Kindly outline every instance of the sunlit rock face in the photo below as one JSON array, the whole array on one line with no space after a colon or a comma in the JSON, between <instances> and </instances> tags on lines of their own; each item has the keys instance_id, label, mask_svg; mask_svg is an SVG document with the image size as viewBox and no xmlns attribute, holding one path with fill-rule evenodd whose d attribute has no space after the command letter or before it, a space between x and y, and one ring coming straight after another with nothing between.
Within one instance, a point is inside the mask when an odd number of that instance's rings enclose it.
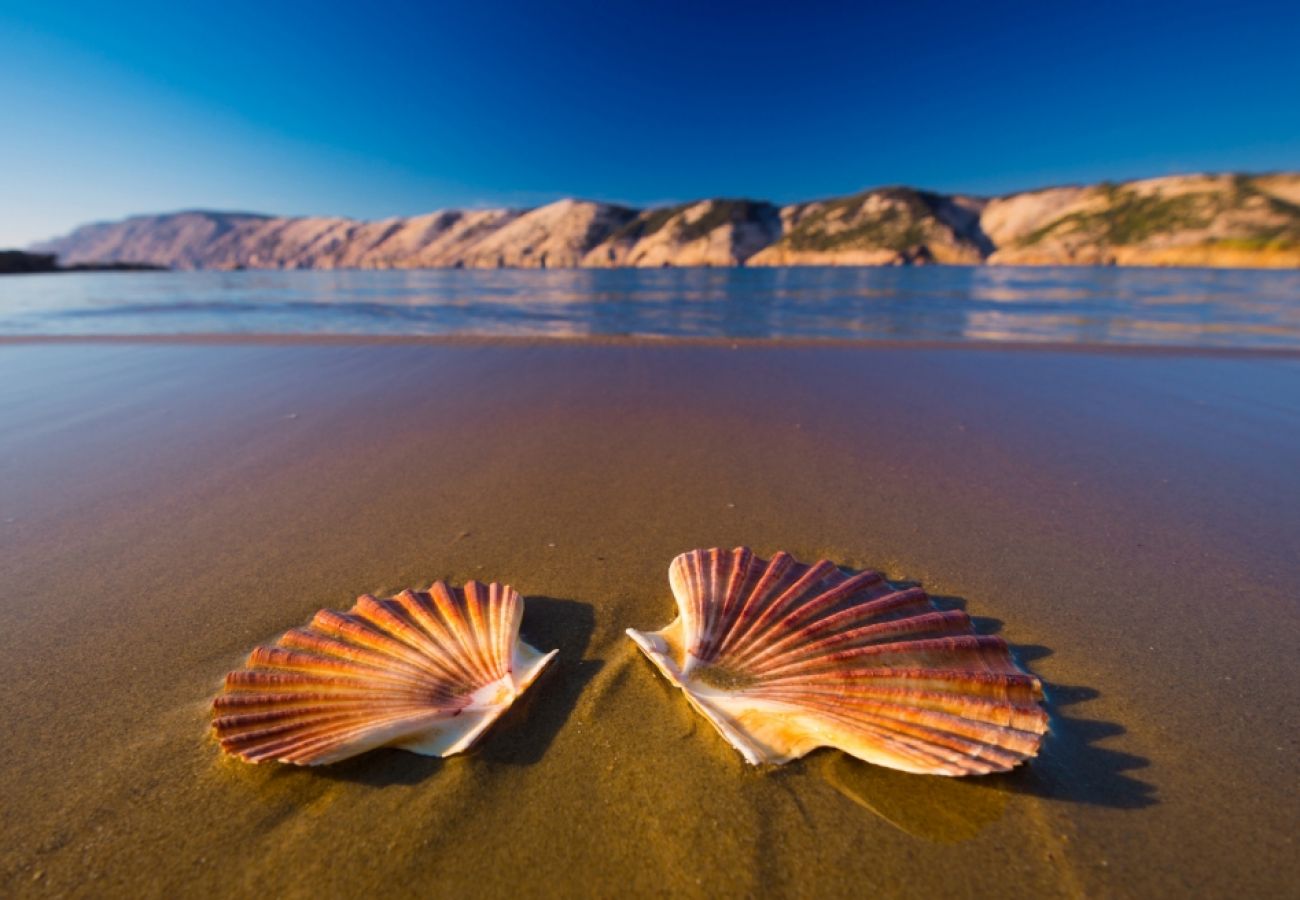
<instances>
[{"instance_id":1,"label":"sunlit rock face","mask_svg":"<svg viewBox=\"0 0 1300 900\"><path fill-rule=\"evenodd\" d=\"M1103 264L1147 266L1300 266L1300 174L1268 176L1218 175L1173 176L1122 183L1029 192L989 201L981 217L981 225L997 249L987 259L992 264L1046 265Z\"/></svg>"},{"instance_id":2,"label":"sunlit rock face","mask_svg":"<svg viewBox=\"0 0 1300 900\"><path fill-rule=\"evenodd\" d=\"M882 265L932 262L956 264L978 264L990 248L979 231L979 213L984 201L962 196L947 196L905 188L883 188L847 197L796 205L782 212L786 225L782 238L755 256L750 265Z\"/></svg>"},{"instance_id":3,"label":"sunlit rock face","mask_svg":"<svg viewBox=\"0 0 1300 900\"><path fill-rule=\"evenodd\" d=\"M783 228L779 209L772 204L761 201L717 199L647 210L640 213L585 257L583 263L592 267L736 266L742 264L781 237Z\"/></svg>"},{"instance_id":4,"label":"sunlit rock face","mask_svg":"<svg viewBox=\"0 0 1300 900\"><path fill-rule=\"evenodd\" d=\"M711 199L641 210L620 205L568 199L532 209L447 210L370 222L337 217L274 217L244 213L189 211L92 224L30 249L58 255L60 263L141 263L180 269L429 268L521 268L946 264L1095 265L1300 266L1300 173L1264 175L1180 175L1121 183L1048 188L989 199L893 187L781 207L759 200Z\"/></svg>"}]
</instances>

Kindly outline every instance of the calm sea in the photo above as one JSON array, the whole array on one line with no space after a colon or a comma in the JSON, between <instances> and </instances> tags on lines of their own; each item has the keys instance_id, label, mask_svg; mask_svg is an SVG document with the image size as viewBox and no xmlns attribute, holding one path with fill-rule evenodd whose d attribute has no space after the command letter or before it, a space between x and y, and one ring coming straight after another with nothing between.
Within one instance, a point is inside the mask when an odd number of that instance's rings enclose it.
<instances>
[{"instance_id":1,"label":"calm sea","mask_svg":"<svg viewBox=\"0 0 1300 900\"><path fill-rule=\"evenodd\" d=\"M932 341L1010 341L1300 349L1300 272L1087 268L918 268L668 269L661 270L176 272L60 274L0 277L0 335L279 334L595 336L619 335L754 338L830 338Z\"/></svg>"}]
</instances>

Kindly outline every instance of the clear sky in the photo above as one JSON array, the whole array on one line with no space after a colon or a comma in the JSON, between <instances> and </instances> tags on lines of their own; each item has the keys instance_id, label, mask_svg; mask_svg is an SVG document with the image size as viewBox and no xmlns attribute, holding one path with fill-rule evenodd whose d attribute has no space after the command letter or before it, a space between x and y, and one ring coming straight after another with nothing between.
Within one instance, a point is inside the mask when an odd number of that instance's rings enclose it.
<instances>
[{"instance_id":1,"label":"clear sky","mask_svg":"<svg viewBox=\"0 0 1300 900\"><path fill-rule=\"evenodd\" d=\"M532 205L569 195L643 205L708 196L750 196L786 202L896 183L994 194L1048 184L1206 170L1300 169L1300 3L1107 2L851 3L563 2L400 2L96 2L5 0L0 5L0 246L26 244L91 220L195 207L374 218L451 206Z\"/></svg>"}]
</instances>

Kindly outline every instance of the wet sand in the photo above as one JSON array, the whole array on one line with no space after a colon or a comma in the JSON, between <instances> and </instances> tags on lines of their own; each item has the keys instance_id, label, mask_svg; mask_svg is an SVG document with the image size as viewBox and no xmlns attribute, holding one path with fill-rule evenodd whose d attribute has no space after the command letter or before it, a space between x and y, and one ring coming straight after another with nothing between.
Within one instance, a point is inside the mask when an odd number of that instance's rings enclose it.
<instances>
[{"instance_id":1,"label":"wet sand","mask_svg":"<svg viewBox=\"0 0 1300 900\"><path fill-rule=\"evenodd\" d=\"M1297 587L1300 583L1300 359L1289 356L947 348L222 340L0 344L0 671L4 679L0 894L104 896L576 895L957 896L1276 896L1296 890ZM1041 758L1012 774L960 781L891 773L824 750L779 770L752 769L689 709L622 633L669 622L668 560L686 548L742 544L881 570L963 604L985 630L1001 632L1048 687L1054 726ZM507 580L528 597L523 635L539 649L561 648L559 663L471 754L444 761L384 750L320 771L226 760L206 732L210 697L247 652L318 609L439 579Z\"/></svg>"}]
</instances>

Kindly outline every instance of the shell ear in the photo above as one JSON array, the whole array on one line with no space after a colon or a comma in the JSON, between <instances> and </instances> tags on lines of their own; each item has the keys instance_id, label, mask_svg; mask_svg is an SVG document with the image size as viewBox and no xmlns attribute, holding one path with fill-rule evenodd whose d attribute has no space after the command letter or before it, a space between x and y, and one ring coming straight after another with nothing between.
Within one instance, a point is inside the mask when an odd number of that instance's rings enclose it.
<instances>
[{"instance_id":1,"label":"shell ear","mask_svg":"<svg viewBox=\"0 0 1300 900\"><path fill-rule=\"evenodd\" d=\"M461 590L437 582L427 593L404 591L390 600L363 595L348 613L320 610L306 628L290 630L272 647L256 648L244 668L228 674L223 691L213 702L213 728L224 751L250 762L271 760L302 765L319 765L339 761L377 747L396 747L431 756L445 756L468 749L535 679L558 651L542 654L518 638L524 599L507 585L471 583Z\"/></svg>"},{"instance_id":2,"label":"shell ear","mask_svg":"<svg viewBox=\"0 0 1300 900\"><path fill-rule=\"evenodd\" d=\"M975 635L969 617L960 610L940 611L920 588L895 589L876 571L849 575L825 559L809 566L779 552L770 561L757 558L748 548L697 550L678 556L670 566L670 581L680 616L662 632L627 632L659 669L750 763L782 764L821 746L833 746L862 760L909 772L956 776L1005 771L1036 755L1049 725L1038 680L1018 667L1001 638Z\"/></svg>"}]
</instances>

